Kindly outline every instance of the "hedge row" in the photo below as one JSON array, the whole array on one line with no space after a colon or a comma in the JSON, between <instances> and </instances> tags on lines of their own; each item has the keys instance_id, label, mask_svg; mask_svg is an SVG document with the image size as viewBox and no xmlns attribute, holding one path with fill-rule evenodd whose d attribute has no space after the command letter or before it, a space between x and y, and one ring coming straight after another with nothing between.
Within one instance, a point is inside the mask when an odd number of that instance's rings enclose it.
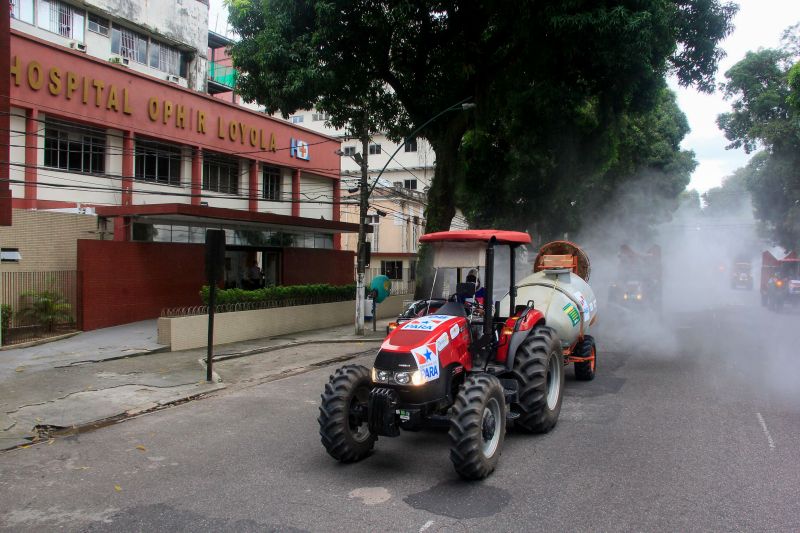
<instances>
[{"instance_id":1,"label":"hedge row","mask_svg":"<svg viewBox=\"0 0 800 533\"><path fill-rule=\"evenodd\" d=\"M355 299L355 285L339 286L324 284L312 284L308 285L282 286L269 287L252 290L246 290L237 288L229 289L217 289L216 300L217 305L251 302L283 302L296 299L306 301L306 303L318 303L353 300ZM202 287L200 294L203 304L208 305L209 289L207 285Z\"/></svg>"}]
</instances>

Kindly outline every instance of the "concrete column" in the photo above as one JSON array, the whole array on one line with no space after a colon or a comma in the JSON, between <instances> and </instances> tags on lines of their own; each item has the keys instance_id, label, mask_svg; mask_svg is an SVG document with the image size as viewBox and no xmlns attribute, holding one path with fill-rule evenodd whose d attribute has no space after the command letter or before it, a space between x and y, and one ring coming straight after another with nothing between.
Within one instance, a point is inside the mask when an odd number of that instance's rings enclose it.
<instances>
[{"instance_id":1,"label":"concrete column","mask_svg":"<svg viewBox=\"0 0 800 533\"><path fill-rule=\"evenodd\" d=\"M295 169L292 174L292 207L291 212L292 216L300 216L300 181L301 173L300 169Z\"/></svg>"},{"instance_id":2,"label":"concrete column","mask_svg":"<svg viewBox=\"0 0 800 533\"><path fill-rule=\"evenodd\" d=\"M26 209L36 208L37 199L38 165L38 153L39 131L40 127L39 120L39 114L37 109L28 109L26 113L25 159L25 173L24 204Z\"/></svg>"},{"instance_id":3,"label":"concrete column","mask_svg":"<svg viewBox=\"0 0 800 533\"><path fill-rule=\"evenodd\" d=\"M130 217L114 217L114 226L113 241L128 241L129 239L128 228L130 224Z\"/></svg>"},{"instance_id":4,"label":"concrete column","mask_svg":"<svg viewBox=\"0 0 800 533\"><path fill-rule=\"evenodd\" d=\"M121 205L126 206L133 204L133 194L134 166L135 162L134 155L135 150L134 133L131 131L125 131L123 138L122 171L122 182ZM115 240L121 240L117 238L117 224L122 222L118 216L115 220Z\"/></svg>"},{"instance_id":5,"label":"concrete column","mask_svg":"<svg viewBox=\"0 0 800 533\"><path fill-rule=\"evenodd\" d=\"M202 184L203 162L203 151L201 147L194 147L192 153L192 164L191 187L191 205L200 205L202 198Z\"/></svg>"},{"instance_id":6,"label":"concrete column","mask_svg":"<svg viewBox=\"0 0 800 533\"><path fill-rule=\"evenodd\" d=\"M258 211L258 188L259 168L259 164L257 160L250 160L249 171L249 176L248 207L250 211L254 212Z\"/></svg>"}]
</instances>

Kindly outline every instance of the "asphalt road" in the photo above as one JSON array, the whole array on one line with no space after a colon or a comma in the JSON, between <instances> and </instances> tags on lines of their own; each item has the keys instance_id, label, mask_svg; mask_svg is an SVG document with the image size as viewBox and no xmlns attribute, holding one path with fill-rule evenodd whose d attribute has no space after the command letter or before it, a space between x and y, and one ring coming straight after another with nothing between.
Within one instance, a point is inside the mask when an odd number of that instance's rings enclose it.
<instances>
[{"instance_id":1,"label":"asphalt road","mask_svg":"<svg viewBox=\"0 0 800 533\"><path fill-rule=\"evenodd\" d=\"M601 352L597 379L588 383L574 381L570 369L559 425L544 437L508 434L498 470L484 482L460 482L450 465L446 433L407 433L396 439L380 438L374 454L359 464L340 465L327 456L319 442L316 419L319 395L332 368L325 368L178 406L89 433L0 455L0 527L5 531L339 531L795 531L800 530L800 400L796 346L800 313L771 314L757 306L757 294L742 291L725 305L670 315L665 326L638 312L606 313L597 337Z\"/></svg>"}]
</instances>

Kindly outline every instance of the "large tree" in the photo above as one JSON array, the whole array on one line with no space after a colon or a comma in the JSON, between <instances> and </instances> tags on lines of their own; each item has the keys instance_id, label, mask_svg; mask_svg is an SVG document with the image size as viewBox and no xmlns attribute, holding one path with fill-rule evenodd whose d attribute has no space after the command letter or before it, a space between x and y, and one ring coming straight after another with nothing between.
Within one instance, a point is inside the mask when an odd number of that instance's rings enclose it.
<instances>
[{"instance_id":1,"label":"large tree","mask_svg":"<svg viewBox=\"0 0 800 533\"><path fill-rule=\"evenodd\" d=\"M797 62L800 46L797 25L787 30L781 49L764 49L749 53L726 72L725 94L731 101L732 111L718 116L718 124L730 141L729 148L743 148L748 154L760 150L744 170L747 188L751 192L756 215L764 224L771 239L784 247L796 249L800 246L800 104L800 85Z\"/></svg>"},{"instance_id":2,"label":"large tree","mask_svg":"<svg viewBox=\"0 0 800 533\"><path fill-rule=\"evenodd\" d=\"M485 121L507 101L543 97L560 109L597 104L605 114L635 106L646 106L659 91L664 74L673 70L681 83L709 90L720 54L717 42L728 33L735 6L716 0L680 0L652 2L629 0L594 0L503 2L332 0L229 0L230 22L242 39L232 48L233 61L241 73L237 87L244 97L257 100L271 110L286 113L313 105L332 114L332 123L337 125L351 118L340 110L340 100L367 87L382 104L378 111L396 123L386 125L389 132L399 136L469 96ZM428 231L447 229L455 212L455 190L463 169L458 153L470 124L468 114L454 112L443 115L422 130L437 155L426 215ZM538 129L541 115L533 115L529 128Z\"/></svg>"}]
</instances>

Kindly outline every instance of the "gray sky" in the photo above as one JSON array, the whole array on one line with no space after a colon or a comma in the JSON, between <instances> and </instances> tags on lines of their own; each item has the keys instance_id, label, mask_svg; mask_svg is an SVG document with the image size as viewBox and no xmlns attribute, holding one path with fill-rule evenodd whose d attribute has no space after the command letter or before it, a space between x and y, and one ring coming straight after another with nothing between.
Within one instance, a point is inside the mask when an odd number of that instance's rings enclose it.
<instances>
[{"instance_id":1,"label":"gray sky","mask_svg":"<svg viewBox=\"0 0 800 533\"><path fill-rule=\"evenodd\" d=\"M742 150L724 150L727 142L722 133L716 126L716 118L719 113L728 111L730 107L719 92L711 95L702 94L690 89L681 89L672 80L670 84L677 92L679 105L687 116L692 132L684 139L683 148L694 150L699 164L692 177L689 187L703 192L720 184L723 178L745 164L749 158ZM739 0L740 9L734 21L736 27L732 35L721 44L728 55L721 63L717 78L722 81L726 70L743 58L747 51L778 46L781 35L784 29L800 20L800 0ZM211 29L224 34L227 28L226 10L222 7L224 0L210 0L210 23Z\"/></svg>"}]
</instances>

